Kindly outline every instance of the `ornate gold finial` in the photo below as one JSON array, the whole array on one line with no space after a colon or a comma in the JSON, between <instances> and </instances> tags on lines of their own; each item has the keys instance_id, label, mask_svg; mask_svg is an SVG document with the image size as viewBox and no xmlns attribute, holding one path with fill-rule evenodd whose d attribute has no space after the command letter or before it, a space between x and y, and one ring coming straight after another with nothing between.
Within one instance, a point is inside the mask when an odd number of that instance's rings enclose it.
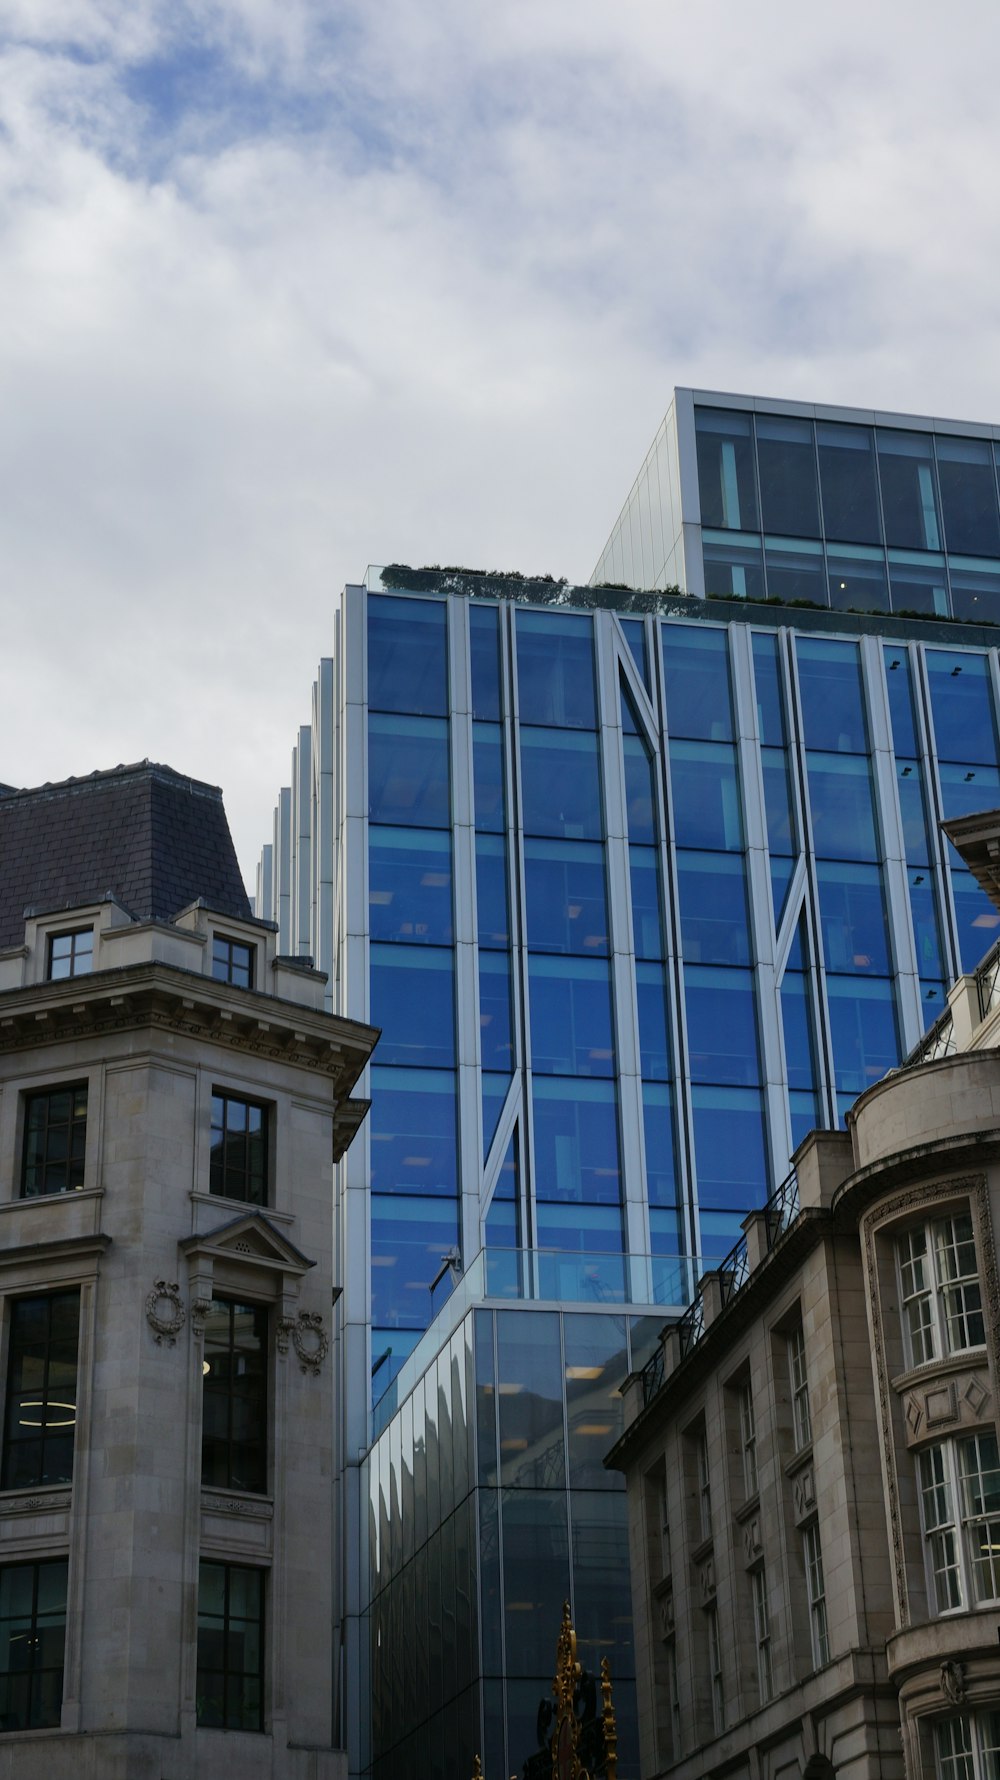
<instances>
[{"instance_id":1,"label":"ornate gold finial","mask_svg":"<svg viewBox=\"0 0 1000 1780\"><path fill-rule=\"evenodd\" d=\"M472 1780L483 1780L482 1768L478 1752L474 1757L474 1765L473 1769Z\"/></svg>"},{"instance_id":2,"label":"ornate gold finial","mask_svg":"<svg viewBox=\"0 0 1000 1780\"><path fill-rule=\"evenodd\" d=\"M612 1698L611 1670L607 1656L601 1658L601 1678L603 1731L605 1752L605 1780L616 1780L617 1772L617 1741L616 1716Z\"/></svg>"}]
</instances>

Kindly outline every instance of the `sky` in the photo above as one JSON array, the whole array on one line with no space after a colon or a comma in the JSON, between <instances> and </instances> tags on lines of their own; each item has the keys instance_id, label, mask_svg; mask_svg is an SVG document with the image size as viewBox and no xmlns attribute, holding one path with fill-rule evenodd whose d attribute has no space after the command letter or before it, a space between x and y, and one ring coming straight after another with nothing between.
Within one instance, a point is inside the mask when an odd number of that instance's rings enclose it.
<instances>
[{"instance_id":1,"label":"sky","mask_svg":"<svg viewBox=\"0 0 1000 1780\"><path fill-rule=\"evenodd\" d=\"M249 888L320 657L331 652L335 594L372 562L453 563L587 580L677 384L1000 422L1000 111L995 100L1000 30L997 0L843 0L827 8L774 0L374 0L0 0L0 781L26 786L149 756L221 786Z\"/></svg>"}]
</instances>

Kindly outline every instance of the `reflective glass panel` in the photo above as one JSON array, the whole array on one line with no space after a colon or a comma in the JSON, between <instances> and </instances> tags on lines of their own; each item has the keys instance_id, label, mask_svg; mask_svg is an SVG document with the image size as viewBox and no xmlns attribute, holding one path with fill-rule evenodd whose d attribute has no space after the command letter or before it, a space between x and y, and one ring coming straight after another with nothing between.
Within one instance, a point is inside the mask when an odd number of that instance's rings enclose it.
<instances>
[{"instance_id":1,"label":"reflective glass panel","mask_svg":"<svg viewBox=\"0 0 1000 1780\"><path fill-rule=\"evenodd\" d=\"M619 621L627 643L645 686L649 689L649 676L646 643L645 626L641 619L633 619L621 618Z\"/></svg>"},{"instance_id":2,"label":"reflective glass panel","mask_svg":"<svg viewBox=\"0 0 1000 1780\"><path fill-rule=\"evenodd\" d=\"M539 1202L536 1211L539 1248L566 1251L567 1265L563 1266L561 1256L544 1256L539 1268L539 1288L542 1295L570 1300L591 1295L596 1299L608 1296L607 1288L616 1284L615 1301L620 1297L624 1282L620 1262L608 1263L590 1258L606 1255L621 1256L623 1245L621 1208L616 1204ZM582 1264L575 1256L586 1256Z\"/></svg>"},{"instance_id":3,"label":"reflective glass panel","mask_svg":"<svg viewBox=\"0 0 1000 1780\"><path fill-rule=\"evenodd\" d=\"M506 843L500 835L477 835L475 840L476 856L477 930L480 947L507 947L510 942L507 879Z\"/></svg>"},{"instance_id":4,"label":"reflective glass panel","mask_svg":"<svg viewBox=\"0 0 1000 1780\"><path fill-rule=\"evenodd\" d=\"M890 608L884 553L880 550L843 546L828 547L828 575L829 603L834 610L874 611L883 612Z\"/></svg>"},{"instance_id":5,"label":"reflective glass panel","mask_svg":"<svg viewBox=\"0 0 1000 1780\"><path fill-rule=\"evenodd\" d=\"M717 1265L728 1256L742 1237L742 1218L746 1215L743 1209L727 1212L701 1210L698 1219L702 1265L706 1269Z\"/></svg>"},{"instance_id":6,"label":"reflective glass panel","mask_svg":"<svg viewBox=\"0 0 1000 1780\"><path fill-rule=\"evenodd\" d=\"M371 1182L372 1192L456 1194L457 1183L455 1082L452 1072L373 1066L371 1078L372 1110L368 1117L371 1137Z\"/></svg>"},{"instance_id":7,"label":"reflective glass panel","mask_svg":"<svg viewBox=\"0 0 1000 1780\"><path fill-rule=\"evenodd\" d=\"M522 727L520 733L521 791L525 833L583 839L601 839L602 821L598 743L595 735L572 731L560 732Z\"/></svg>"},{"instance_id":8,"label":"reflective glass panel","mask_svg":"<svg viewBox=\"0 0 1000 1780\"><path fill-rule=\"evenodd\" d=\"M828 976L827 994L835 1067L836 1086L840 1092L858 1094L898 1064L900 1057L893 986L890 981L852 977Z\"/></svg>"},{"instance_id":9,"label":"reflective glass panel","mask_svg":"<svg viewBox=\"0 0 1000 1780\"><path fill-rule=\"evenodd\" d=\"M447 720L371 713L368 720L369 817L373 822L441 828L450 827L448 736Z\"/></svg>"},{"instance_id":10,"label":"reflective glass panel","mask_svg":"<svg viewBox=\"0 0 1000 1780\"><path fill-rule=\"evenodd\" d=\"M620 1202L617 1108L613 1082L597 1080L570 1080L541 1076L533 1081L532 1097L535 1138L536 1193L538 1200Z\"/></svg>"},{"instance_id":11,"label":"reflective glass panel","mask_svg":"<svg viewBox=\"0 0 1000 1780\"><path fill-rule=\"evenodd\" d=\"M862 972L887 976L891 970L887 927L880 868L873 865L819 861L817 871L823 951L827 970L834 972Z\"/></svg>"},{"instance_id":12,"label":"reflective glass panel","mask_svg":"<svg viewBox=\"0 0 1000 1780\"><path fill-rule=\"evenodd\" d=\"M651 1206L676 1207L678 1199L673 1095L666 1082L648 1082L643 1084L643 1113L646 1159L647 1195Z\"/></svg>"},{"instance_id":13,"label":"reflective glass panel","mask_svg":"<svg viewBox=\"0 0 1000 1780\"><path fill-rule=\"evenodd\" d=\"M770 862L770 876L775 926L776 930L780 925L784 915L787 897L795 870L795 863L792 859L772 856Z\"/></svg>"},{"instance_id":14,"label":"reflective glass panel","mask_svg":"<svg viewBox=\"0 0 1000 1780\"><path fill-rule=\"evenodd\" d=\"M769 536L765 541L766 584L768 597L789 604L804 602L819 606L827 604L827 585L821 544L804 539L792 540Z\"/></svg>"},{"instance_id":15,"label":"reflective glass panel","mask_svg":"<svg viewBox=\"0 0 1000 1780\"><path fill-rule=\"evenodd\" d=\"M754 1084L760 1079L753 975L750 971L687 966L684 973L688 1042L691 1079L696 1082Z\"/></svg>"},{"instance_id":16,"label":"reflective glass panel","mask_svg":"<svg viewBox=\"0 0 1000 1780\"><path fill-rule=\"evenodd\" d=\"M548 1437L544 1454L531 1457L531 1428L528 1432L511 1435L517 1450L503 1454L504 1438L501 1434L501 1462L505 1473L523 1481L520 1488L502 1492L504 1618L506 1657L506 1705L508 1733L514 1751L534 1747L538 1701L545 1695L545 1664L552 1662L551 1624L560 1622L563 1602L569 1594L567 1499L565 1492L548 1487L533 1491L523 1486L532 1474L546 1484L552 1482L543 1470L542 1457L556 1453L556 1433ZM517 1398L501 1398L501 1403L522 1405L532 1397L527 1391ZM517 1676L529 1677L518 1690Z\"/></svg>"},{"instance_id":17,"label":"reflective glass panel","mask_svg":"<svg viewBox=\"0 0 1000 1780\"><path fill-rule=\"evenodd\" d=\"M768 846L772 855L797 855L798 847L787 755L785 749L761 748L761 761L763 780Z\"/></svg>"},{"instance_id":18,"label":"reflective glass panel","mask_svg":"<svg viewBox=\"0 0 1000 1780\"><path fill-rule=\"evenodd\" d=\"M826 538L872 544L881 543L881 529L872 431L868 427L820 421L816 428Z\"/></svg>"},{"instance_id":19,"label":"reflective glass panel","mask_svg":"<svg viewBox=\"0 0 1000 1780\"><path fill-rule=\"evenodd\" d=\"M762 524L765 531L815 537L820 531L813 425L811 421L786 416L758 415L756 421Z\"/></svg>"},{"instance_id":20,"label":"reflective glass panel","mask_svg":"<svg viewBox=\"0 0 1000 1780\"><path fill-rule=\"evenodd\" d=\"M803 973L786 971L781 987L780 996L787 1078L790 1089L812 1091L815 1081L814 1056L815 1052L812 1007L807 976Z\"/></svg>"},{"instance_id":21,"label":"reflective glass panel","mask_svg":"<svg viewBox=\"0 0 1000 1780\"><path fill-rule=\"evenodd\" d=\"M706 595L760 601L765 595L761 546L759 537L720 536L705 532L702 537Z\"/></svg>"},{"instance_id":22,"label":"reflective glass panel","mask_svg":"<svg viewBox=\"0 0 1000 1780\"><path fill-rule=\"evenodd\" d=\"M511 1078L509 1074L497 1074L484 1069L481 1074L481 1088L483 1127L483 1146L484 1160L489 1154L506 1100Z\"/></svg>"},{"instance_id":23,"label":"reflective glass panel","mask_svg":"<svg viewBox=\"0 0 1000 1780\"><path fill-rule=\"evenodd\" d=\"M1000 914L966 869L957 868L952 870L952 889L962 971L968 973L974 972L984 956L1000 935Z\"/></svg>"},{"instance_id":24,"label":"reflective glass panel","mask_svg":"<svg viewBox=\"0 0 1000 1780\"><path fill-rule=\"evenodd\" d=\"M891 605L893 613L947 616L950 612L943 556L894 550L888 552Z\"/></svg>"},{"instance_id":25,"label":"reflective glass panel","mask_svg":"<svg viewBox=\"0 0 1000 1780\"><path fill-rule=\"evenodd\" d=\"M660 861L655 849L630 847L629 853L630 884L631 888L634 950L637 958L662 959L665 955L661 908Z\"/></svg>"},{"instance_id":26,"label":"reflective glass panel","mask_svg":"<svg viewBox=\"0 0 1000 1780\"><path fill-rule=\"evenodd\" d=\"M427 944L449 944L453 938L451 837L447 832L415 829L394 829L372 825L369 829L369 914L371 939Z\"/></svg>"},{"instance_id":27,"label":"reflective glass panel","mask_svg":"<svg viewBox=\"0 0 1000 1780\"><path fill-rule=\"evenodd\" d=\"M907 861L913 864L927 864L931 856L921 768L917 761L898 759L896 767L897 785Z\"/></svg>"},{"instance_id":28,"label":"reflective glass panel","mask_svg":"<svg viewBox=\"0 0 1000 1780\"><path fill-rule=\"evenodd\" d=\"M506 826L503 745L503 731L501 726L476 722L473 726L473 789L476 831L503 832Z\"/></svg>"},{"instance_id":29,"label":"reflective glass panel","mask_svg":"<svg viewBox=\"0 0 1000 1780\"><path fill-rule=\"evenodd\" d=\"M571 1497L574 1620L581 1663L588 1673L600 1672L601 1656L606 1655L615 1675L628 1676L634 1667L632 1617L628 1601L622 1599L617 1578L628 1573L627 1503L623 1491L598 1493L599 1480L591 1457L589 1470L578 1472L578 1484L590 1484L590 1488L574 1488ZM580 1424L583 1437L591 1425L596 1433L588 1439L590 1447L597 1447L596 1428L607 1422L607 1414L599 1414ZM638 1768L625 1767L627 1742L624 1737L616 1750L624 1772L638 1772Z\"/></svg>"},{"instance_id":30,"label":"reflective glass panel","mask_svg":"<svg viewBox=\"0 0 1000 1780\"><path fill-rule=\"evenodd\" d=\"M753 663L759 738L762 745L769 745L784 748L787 738L784 689L778 640L773 633L753 632L752 637Z\"/></svg>"},{"instance_id":31,"label":"reflective glass panel","mask_svg":"<svg viewBox=\"0 0 1000 1780\"><path fill-rule=\"evenodd\" d=\"M863 754L868 752L868 734L864 710L859 652L856 643L799 636L795 639L803 718L804 738L808 749Z\"/></svg>"},{"instance_id":32,"label":"reflective glass panel","mask_svg":"<svg viewBox=\"0 0 1000 1780\"><path fill-rule=\"evenodd\" d=\"M603 846L587 843L527 839L524 844L526 918L528 946L533 949L592 955L606 953L609 946Z\"/></svg>"},{"instance_id":33,"label":"reflective glass panel","mask_svg":"<svg viewBox=\"0 0 1000 1780\"><path fill-rule=\"evenodd\" d=\"M592 620L587 616L518 609L516 619L519 716L522 723L574 728L596 728L596 711Z\"/></svg>"},{"instance_id":34,"label":"reflective glass panel","mask_svg":"<svg viewBox=\"0 0 1000 1780\"><path fill-rule=\"evenodd\" d=\"M644 1079L659 1081L668 1079L671 1074L666 974L660 964L636 962L636 979L639 1037L640 1043L641 1073Z\"/></svg>"},{"instance_id":35,"label":"reflective glass panel","mask_svg":"<svg viewBox=\"0 0 1000 1780\"><path fill-rule=\"evenodd\" d=\"M952 608L956 618L972 622L995 623L1000 615L1000 564L994 561L951 558L950 565Z\"/></svg>"},{"instance_id":36,"label":"reflective glass panel","mask_svg":"<svg viewBox=\"0 0 1000 1780\"><path fill-rule=\"evenodd\" d=\"M599 1473L604 1472L602 1440L615 1442L622 1430L623 1403L620 1390L629 1366L625 1329L619 1317L567 1313L563 1318L568 1436L569 1481L572 1488L583 1486L604 1491L609 1488ZM623 1478L612 1489L623 1491Z\"/></svg>"},{"instance_id":37,"label":"reflective glass panel","mask_svg":"<svg viewBox=\"0 0 1000 1780\"><path fill-rule=\"evenodd\" d=\"M807 772L815 852L819 857L873 860L878 858L869 764L861 755L810 754L807 758Z\"/></svg>"},{"instance_id":38,"label":"reflective glass panel","mask_svg":"<svg viewBox=\"0 0 1000 1780\"><path fill-rule=\"evenodd\" d=\"M701 517L702 526L754 531L758 526L751 425L751 415L744 413L696 407L695 414Z\"/></svg>"},{"instance_id":39,"label":"reflective glass panel","mask_svg":"<svg viewBox=\"0 0 1000 1780\"><path fill-rule=\"evenodd\" d=\"M368 594L368 700L370 710L446 717L448 709L446 603L385 595Z\"/></svg>"},{"instance_id":40,"label":"reflective glass panel","mask_svg":"<svg viewBox=\"0 0 1000 1780\"><path fill-rule=\"evenodd\" d=\"M1000 772L994 767L980 765L969 767L943 762L938 768L943 811L946 818L975 814L996 807L1000 801Z\"/></svg>"},{"instance_id":41,"label":"reflective glass panel","mask_svg":"<svg viewBox=\"0 0 1000 1780\"><path fill-rule=\"evenodd\" d=\"M758 1091L736 1087L696 1086L692 1090L695 1155L699 1203L703 1209L731 1208L747 1211L761 1204L770 1192L761 1096ZM739 1235L738 1226L720 1253L725 1254Z\"/></svg>"},{"instance_id":42,"label":"reflective glass panel","mask_svg":"<svg viewBox=\"0 0 1000 1780\"><path fill-rule=\"evenodd\" d=\"M912 758L918 757L920 751L917 738L909 657L903 646L886 646L883 651L890 715L893 747L897 755Z\"/></svg>"},{"instance_id":43,"label":"reflective glass panel","mask_svg":"<svg viewBox=\"0 0 1000 1780\"><path fill-rule=\"evenodd\" d=\"M985 656L964 651L927 650L925 655L938 758L943 761L994 765L997 760L997 738L987 660Z\"/></svg>"},{"instance_id":44,"label":"reflective glass panel","mask_svg":"<svg viewBox=\"0 0 1000 1780\"><path fill-rule=\"evenodd\" d=\"M529 957L529 995L532 1068L537 1072L559 1075L611 1075L614 1071L610 974L609 965L603 960L539 955Z\"/></svg>"},{"instance_id":45,"label":"reflective glass panel","mask_svg":"<svg viewBox=\"0 0 1000 1780\"><path fill-rule=\"evenodd\" d=\"M513 1066L513 1042L511 1016L511 970L509 954L500 950L492 951L482 950L479 957L480 1035L482 1068L509 1071Z\"/></svg>"},{"instance_id":46,"label":"reflective glass panel","mask_svg":"<svg viewBox=\"0 0 1000 1780\"><path fill-rule=\"evenodd\" d=\"M429 1321L431 1300L430 1286L441 1265L441 1255L458 1244L458 1206L443 1200L373 1195L371 1204L372 1270L372 1321L381 1329L423 1329ZM379 1351L373 1335L373 1360Z\"/></svg>"},{"instance_id":47,"label":"reflective glass panel","mask_svg":"<svg viewBox=\"0 0 1000 1780\"><path fill-rule=\"evenodd\" d=\"M562 1399L562 1372L559 1317L554 1311L499 1311L496 1318L501 1482L521 1488L544 1484L555 1490L565 1481ZM505 1548L508 1529L505 1512Z\"/></svg>"},{"instance_id":48,"label":"reflective glass panel","mask_svg":"<svg viewBox=\"0 0 1000 1780\"><path fill-rule=\"evenodd\" d=\"M744 862L741 854L696 853L677 850L678 897L680 910L682 956L690 963L714 963L743 965L751 963Z\"/></svg>"},{"instance_id":49,"label":"reflective glass panel","mask_svg":"<svg viewBox=\"0 0 1000 1780\"><path fill-rule=\"evenodd\" d=\"M655 776L652 762L645 741L638 735L623 734L627 828L628 837L632 843L654 845L657 841Z\"/></svg>"},{"instance_id":50,"label":"reflective glass panel","mask_svg":"<svg viewBox=\"0 0 1000 1780\"><path fill-rule=\"evenodd\" d=\"M406 1064L437 1068L455 1064L454 982L453 956L450 950L374 944L370 947L371 1020L382 1028L379 1050L380 1064Z\"/></svg>"},{"instance_id":51,"label":"reflective glass panel","mask_svg":"<svg viewBox=\"0 0 1000 1780\"><path fill-rule=\"evenodd\" d=\"M725 629L704 625L687 625L670 622L662 626L662 645L668 725L671 736L712 741L729 741L734 736L728 653L728 636Z\"/></svg>"},{"instance_id":52,"label":"reflective glass panel","mask_svg":"<svg viewBox=\"0 0 1000 1780\"><path fill-rule=\"evenodd\" d=\"M930 872L925 870L911 870L907 873L910 890L910 902L917 957L917 966L920 977L941 980L947 975L941 943L936 896Z\"/></svg>"},{"instance_id":53,"label":"reflective glass panel","mask_svg":"<svg viewBox=\"0 0 1000 1780\"><path fill-rule=\"evenodd\" d=\"M490 721L499 721L501 713L500 676L499 608L471 601L469 608L472 713L475 718Z\"/></svg>"},{"instance_id":54,"label":"reflective glass panel","mask_svg":"<svg viewBox=\"0 0 1000 1780\"><path fill-rule=\"evenodd\" d=\"M992 453L989 441L939 435L936 441L939 483L947 551L968 555L1000 556L1000 517Z\"/></svg>"},{"instance_id":55,"label":"reflective glass panel","mask_svg":"<svg viewBox=\"0 0 1000 1780\"><path fill-rule=\"evenodd\" d=\"M743 832L735 749L728 744L685 741L672 741L670 745L670 769L676 840L682 846L717 850L742 850Z\"/></svg>"},{"instance_id":56,"label":"reflective glass panel","mask_svg":"<svg viewBox=\"0 0 1000 1780\"><path fill-rule=\"evenodd\" d=\"M930 436L914 432L877 429L876 434L886 540L888 544L907 548L937 551L943 548L938 514L931 440Z\"/></svg>"},{"instance_id":57,"label":"reflective glass panel","mask_svg":"<svg viewBox=\"0 0 1000 1780\"><path fill-rule=\"evenodd\" d=\"M817 1097L809 1092L799 1090L789 1092L789 1101L791 1124L791 1138L793 1152L812 1130L821 1128L823 1122Z\"/></svg>"}]
</instances>

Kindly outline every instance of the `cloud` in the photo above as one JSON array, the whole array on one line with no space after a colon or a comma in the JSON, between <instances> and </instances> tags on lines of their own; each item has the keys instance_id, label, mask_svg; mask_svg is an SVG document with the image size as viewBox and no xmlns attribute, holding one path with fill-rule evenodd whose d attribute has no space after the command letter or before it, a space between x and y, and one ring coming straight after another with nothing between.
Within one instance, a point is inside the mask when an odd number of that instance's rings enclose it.
<instances>
[{"instance_id":1,"label":"cloud","mask_svg":"<svg viewBox=\"0 0 1000 1780\"><path fill-rule=\"evenodd\" d=\"M372 560L462 561L588 576L676 382L997 419L1000 384L992 274L997 261L995 67L1000 29L993 1L967 0L957 32L924 0L819 10L768 0L763 9L705 0L696 8L637 0L512 0L482 9L453 0L279 1L7 0L0 56L0 564L6 597L0 778L29 783L149 754L222 784L245 866L265 837L318 656L331 648L334 593Z\"/></svg>"}]
</instances>

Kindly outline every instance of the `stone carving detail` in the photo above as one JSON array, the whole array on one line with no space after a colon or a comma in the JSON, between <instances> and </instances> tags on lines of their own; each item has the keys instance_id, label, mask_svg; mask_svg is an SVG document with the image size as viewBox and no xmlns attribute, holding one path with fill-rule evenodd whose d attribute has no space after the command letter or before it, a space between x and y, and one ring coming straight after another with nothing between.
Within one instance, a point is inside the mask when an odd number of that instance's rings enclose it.
<instances>
[{"instance_id":1,"label":"stone carving detail","mask_svg":"<svg viewBox=\"0 0 1000 1780\"><path fill-rule=\"evenodd\" d=\"M212 1300L199 1297L193 1301L191 1306L192 1328L196 1337L200 1338L204 1336L205 1321L211 1309Z\"/></svg>"},{"instance_id":2,"label":"stone carving detail","mask_svg":"<svg viewBox=\"0 0 1000 1780\"><path fill-rule=\"evenodd\" d=\"M662 1597L658 1604L661 1636L668 1637L674 1633L674 1606L672 1590Z\"/></svg>"},{"instance_id":3,"label":"stone carving detail","mask_svg":"<svg viewBox=\"0 0 1000 1780\"><path fill-rule=\"evenodd\" d=\"M714 1597L716 1590L716 1582L713 1558L710 1557L701 1567L699 1577L702 1600L706 1602Z\"/></svg>"},{"instance_id":4,"label":"stone carving detail","mask_svg":"<svg viewBox=\"0 0 1000 1780\"><path fill-rule=\"evenodd\" d=\"M329 1339L323 1327L323 1319L319 1313L300 1311L295 1318L284 1317L279 1319L277 1327L276 1344L279 1354L286 1355L290 1340L300 1364L300 1372L319 1377L321 1366L329 1350Z\"/></svg>"},{"instance_id":5,"label":"stone carving detail","mask_svg":"<svg viewBox=\"0 0 1000 1780\"><path fill-rule=\"evenodd\" d=\"M940 1666L940 1683L942 1692L953 1705L963 1705L966 1697L965 1674L964 1664L960 1661L946 1660Z\"/></svg>"},{"instance_id":6,"label":"stone carving detail","mask_svg":"<svg viewBox=\"0 0 1000 1780\"><path fill-rule=\"evenodd\" d=\"M793 1482L793 1501L796 1520L801 1521L816 1508L816 1498L813 1467L808 1466L796 1476Z\"/></svg>"},{"instance_id":7,"label":"stone carving detail","mask_svg":"<svg viewBox=\"0 0 1000 1780\"><path fill-rule=\"evenodd\" d=\"M924 1403L924 1411L928 1429L955 1421L958 1415L958 1408L954 1381L949 1380L925 1392Z\"/></svg>"},{"instance_id":8,"label":"stone carving detail","mask_svg":"<svg viewBox=\"0 0 1000 1780\"><path fill-rule=\"evenodd\" d=\"M762 1550L762 1538L759 1517L755 1515L744 1525L743 1534L743 1541L745 1562L750 1565L758 1558Z\"/></svg>"},{"instance_id":9,"label":"stone carving detail","mask_svg":"<svg viewBox=\"0 0 1000 1780\"><path fill-rule=\"evenodd\" d=\"M911 1435L914 1439L918 1437L923 1420L923 1411L918 1396L912 1392L907 1398L905 1404L905 1419Z\"/></svg>"},{"instance_id":10,"label":"stone carving detail","mask_svg":"<svg viewBox=\"0 0 1000 1780\"><path fill-rule=\"evenodd\" d=\"M972 1375L961 1394L962 1400L966 1403L976 1419L982 1418L984 1410L990 1399L990 1393L978 1377Z\"/></svg>"},{"instance_id":11,"label":"stone carving detail","mask_svg":"<svg viewBox=\"0 0 1000 1780\"><path fill-rule=\"evenodd\" d=\"M145 1300L145 1314L157 1345L163 1345L173 1348L176 1344L176 1338L185 1324L187 1314L176 1282L169 1282L158 1278Z\"/></svg>"}]
</instances>

